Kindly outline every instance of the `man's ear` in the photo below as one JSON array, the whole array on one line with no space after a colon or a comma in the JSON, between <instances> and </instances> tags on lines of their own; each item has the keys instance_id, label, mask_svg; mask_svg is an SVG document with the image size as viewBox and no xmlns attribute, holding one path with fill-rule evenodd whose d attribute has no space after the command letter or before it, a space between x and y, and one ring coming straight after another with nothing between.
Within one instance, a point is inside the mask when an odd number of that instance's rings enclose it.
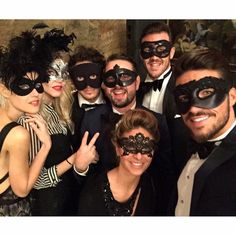
<instances>
[{"instance_id":1,"label":"man's ear","mask_svg":"<svg viewBox=\"0 0 236 236\"><path fill-rule=\"evenodd\" d=\"M139 75L136 77L136 82L135 80L136 86L136 92L139 88L141 79Z\"/></svg>"},{"instance_id":2,"label":"man's ear","mask_svg":"<svg viewBox=\"0 0 236 236\"><path fill-rule=\"evenodd\" d=\"M6 88L6 86L0 83L0 94L5 98L9 98L10 94L11 96L11 91L10 90Z\"/></svg>"},{"instance_id":3,"label":"man's ear","mask_svg":"<svg viewBox=\"0 0 236 236\"><path fill-rule=\"evenodd\" d=\"M230 106L234 106L236 103L236 88L234 87L232 87L229 92L229 98Z\"/></svg>"},{"instance_id":4,"label":"man's ear","mask_svg":"<svg viewBox=\"0 0 236 236\"><path fill-rule=\"evenodd\" d=\"M174 59L173 58L175 54L175 50L176 51L175 47L172 47L170 51L170 59Z\"/></svg>"}]
</instances>

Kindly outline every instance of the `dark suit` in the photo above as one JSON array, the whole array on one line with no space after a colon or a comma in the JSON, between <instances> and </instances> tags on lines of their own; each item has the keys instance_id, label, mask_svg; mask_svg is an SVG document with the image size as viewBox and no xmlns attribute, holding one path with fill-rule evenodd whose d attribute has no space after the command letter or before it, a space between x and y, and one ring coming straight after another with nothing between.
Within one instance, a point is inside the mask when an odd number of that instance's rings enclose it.
<instances>
[{"instance_id":1,"label":"dark suit","mask_svg":"<svg viewBox=\"0 0 236 236\"><path fill-rule=\"evenodd\" d=\"M99 172L104 170L108 170L115 167L117 163L116 157L115 150L111 141L111 131L120 118L119 116L114 114L112 110L111 106L106 104L85 113L81 128L82 136L85 131L89 131L90 139L97 132L101 133L96 142L96 149L99 154L100 160L97 165L90 165L90 172ZM158 145L158 150L155 152L153 160L149 170L153 177L157 185L157 188L160 193L159 195L160 199L159 201L161 209L157 210L160 215L166 215L166 209L169 197L174 184L175 179L174 166L172 166L171 155L171 147L169 133L165 118L163 115L159 114L153 112L157 119L159 124L160 136L160 141ZM148 109L138 105L136 107L143 109L148 110Z\"/></svg>"},{"instance_id":2,"label":"dark suit","mask_svg":"<svg viewBox=\"0 0 236 236\"><path fill-rule=\"evenodd\" d=\"M181 117L175 118L176 114L180 114L178 113L173 93L173 91L175 87L175 79L172 74L167 85L163 100L163 114L165 115L168 127L170 134L173 154L172 156L176 171L176 177L177 175L178 177L181 172L185 162L188 160L187 149L186 143L188 142L189 136L189 132L186 127ZM140 88L137 93L137 101L141 104L142 104L145 94L149 91L145 91L142 81Z\"/></svg>"},{"instance_id":3,"label":"dark suit","mask_svg":"<svg viewBox=\"0 0 236 236\"><path fill-rule=\"evenodd\" d=\"M79 106L78 97L78 92L77 92L73 94L74 100L72 106L72 111L71 118L74 123L74 133L72 137L72 143L74 150L76 150L80 147L81 141L80 133L81 125L82 121L84 116L85 110L83 109Z\"/></svg>"},{"instance_id":4,"label":"dark suit","mask_svg":"<svg viewBox=\"0 0 236 236\"><path fill-rule=\"evenodd\" d=\"M236 216L236 148L236 126L227 136L218 147L216 147L196 173L195 175L191 202L190 213L191 216ZM172 214L174 214L175 206L177 201L177 197L175 200L175 204L172 205Z\"/></svg>"}]
</instances>

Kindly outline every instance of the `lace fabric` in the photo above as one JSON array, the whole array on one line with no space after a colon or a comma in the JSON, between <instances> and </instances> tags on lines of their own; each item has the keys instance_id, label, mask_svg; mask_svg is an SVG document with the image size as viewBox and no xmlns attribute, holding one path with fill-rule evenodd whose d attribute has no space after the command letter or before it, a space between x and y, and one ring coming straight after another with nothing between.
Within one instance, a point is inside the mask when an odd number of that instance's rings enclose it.
<instances>
[{"instance_id":1,"label":"lace fabric","mask_svg":"<svg viewBox=\"0 0 236 236\"><path fill-rule=\"evenodd\" d=\"M104 181L102 186L103 190L103 194L106 208L109 216L131 216L133 213L133 209L135 202L135 201L140 190L140 182L137 186L135 190L128 200L124 202L119 202L115 200L110 188L110 184L106 174L106 177Z\"/></svg>"}]
</instances>

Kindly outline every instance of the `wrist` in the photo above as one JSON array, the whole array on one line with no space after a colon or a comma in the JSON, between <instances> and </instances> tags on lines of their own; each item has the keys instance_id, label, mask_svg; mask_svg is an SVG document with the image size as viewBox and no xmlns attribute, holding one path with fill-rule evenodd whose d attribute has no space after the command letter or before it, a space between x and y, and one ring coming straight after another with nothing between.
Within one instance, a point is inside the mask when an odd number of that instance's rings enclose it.
<instances>
[{"instance_id":1,"label":"wrist","mask_svg":"<svg viewBox=\"0 0 236 236\"><path fill-rule=\"evenodd\" d=\"M77 166L73 165L73 168L75 172L79 175L83 176L87 176L86 175L89 169L89 166L86 166L88 167L84 170L82 170L75 167Z\"/></svg>"}]
</instances>

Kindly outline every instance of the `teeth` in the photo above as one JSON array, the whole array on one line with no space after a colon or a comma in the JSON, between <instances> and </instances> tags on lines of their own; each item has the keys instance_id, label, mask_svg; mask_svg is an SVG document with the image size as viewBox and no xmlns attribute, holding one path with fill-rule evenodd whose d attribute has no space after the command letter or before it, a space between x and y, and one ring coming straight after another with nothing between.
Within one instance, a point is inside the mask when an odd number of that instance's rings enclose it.
<instances>
[{"instance_id":1,"label":"teeth","mask_svg":"<svg viewBox=\"0 0 236 236\"><path fill-rule=\"evenodd\" d=\"M204 120L208 119L209 116L203 116L205 117L193 118L194 122L200 122Z\"/></svg>"},{"instance_id":2,"label":"teeth","mask_svg":"<svg viewBox=\"0 0 236 236\"><path fill-rule=\"evenodd\" d=\"M142 166L142 163L138 162L132 162L132 165L138 166Z\"/></svg>"},{"instance_id":3,"label":"teeth","mask_svg":"<svg viewBox=\"0 0 236 236\"><path fill-rule=\"evenodd\" d=\"M114 94L123 94L125 92L121 91L114 91Z\"/></svg>"}]
</instances>

